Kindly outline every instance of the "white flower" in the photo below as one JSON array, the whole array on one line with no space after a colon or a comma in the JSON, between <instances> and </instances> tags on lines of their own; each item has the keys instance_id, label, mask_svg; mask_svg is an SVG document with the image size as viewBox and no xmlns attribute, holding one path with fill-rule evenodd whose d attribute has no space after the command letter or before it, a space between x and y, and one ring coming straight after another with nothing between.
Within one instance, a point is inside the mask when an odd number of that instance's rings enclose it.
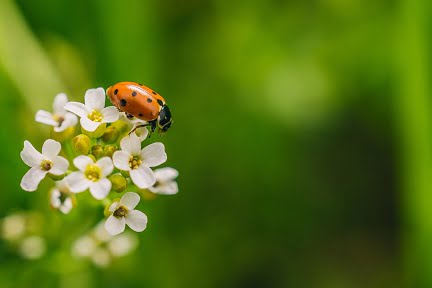
<instances>
[{"instance_id":1,"label":"white flower","mask_svg":"<svg viewBox=\"0 0 432 288\"><path fill-rule=\"evenodd\" d=\"M79 238L75 241L72 247L72 254L76 257L81 258L88 257L92 254L93 254L96 249L98 244L95 239L91 237L86 235Z\"/></svg>"},{"instance_id":2,"label":"white flower","mask_svg":"<svg viewBox=\"0 0 432 288\"><path fill-rule=\"evenodd\" d=\"M80 171L73 172L66 177L66 180L72 192L77 193L82 192L89 189L94 198L100 200L106 197L110 192L112 184L106 177L107 175L111 174L114 168L110 157L104 157L100 159L95 163L90 157L82 155L77 157L73 161L74 164Z\"/></svg>"},{"instance_id":3,"label":"white flower","mask_svg":"<svg viewBox=\"0 0 432 288\"><path fill-rule=\"evenodd\" d=\"M146 228L147 222L147 217L143 212L136 210L132 210L136 207L140 200L139 194L132 192L128 192L123 195L119 202L112 203L109 209L112 215L106 220L105 225L106 230L112 235L116 235L124 231L126 223L132 230L138 232L142 232Z\"/></svg>"},{"instance_id":4,"label":"white flower","mask_svg":"<svg viewBox=\"0 0 432 288\"><path fill-rule=\"evenodd\" d=\"M21 243L19 249L20 254L25 258L33 260L38 259L42 257L46 251L46 245L45 241L42 237L36 236L32 236L25 238Z\"/></svg>"},{"instance_id":5,"label":"white flower","mask_svg":"<svg viewBox=\"0 0 432 288\"><path fill-rule=\"evenodd\" d=\"M100 124L105 123L109 123L117 121L119 117L119 113L116 107L112 106L104 108L105 106L105 92L103 88L99 88L95 89L90 89L86 91L85 98L85 105L79 102L70 102L66 104L64 108L69 111L76 114L80 117L80 123L82 127L86 130L90 132L94 132L98 128Z\"/></svg>"},{"instance_id":6,"label":"white flower","mask_svg":"<svg viewBox=\"0 0 432 288\"><path fill-rule=\"evenodd\" d=\"M34 119L38 122L49 125L54 126L54 132L62 132L68 128L76 125L78 120L76 115L68 112L64 109L64 107L68 101L68 99L65 93L60 93L54 98L53 107L54 114L44 110L38 110Z\"/></svg>"},{"instance_id":7,"label":"white flower","mask_svg":"<svg viewBox=\"0 0 432 288\"><path fill-rule=\"evenodd\" d=\"M129 171L131 179L139 188L144 189L152 186L157 181L154 174L150 167L158 166L166 161L167 157L163 144L159 142L151 144L142 149L141 148L141 142L138 136L133 133L128 137L123 138L120 143L121 151L116 151L113 155L113 160L114 166L123 171Z\"/></svg>"},{"instance_id":8,"label":"white flower","mask_svg":"<svg viewBox=\"0 0 432 288\"><path fill-rule=\"evenodd\" d=\"M23 190L31 192L37 190L39 183L46 175L48 173L55 175L63 175L69 167L69 162L64 158L58 155L61 149L60 143L51 139L49 139L44 142L42 149L42 154L35 149L30 142L26 140L24 143L24 148L20 154L23 161L27 165L32 168L24 175L20 185Z\"/></svg>"},{"instance_id":9,"label":"white flower","mask_svg":"<svg viewBox=\"0 0 432 288\"><path fill-rule=\"evenodd\" d=\"M96 266L103 267L107 267L116 258L124 256L128 254L138 246L138 240L136 235L127 232L120 235L115 236L108 233L103 222L101 222L87 234L77 239L72 246L72 255L78 258L86 258L92 261Z\"/></svg>"},{"instance_id":10,"label":"white flower","mask_svg":"<svg viewBox=\"0 0 432 288\"><path fill-rule=\"evenodd\" d=\"M110 252L113 256L120 257L124 256L128 254L138 246L138 241L137 237L133 234L129 233L126 233L119 235L112 238L112 240L107 243L107 247Z\"/></svg>"},{"instance_id":11,"label":"white flower","mask_svg":"<svg viewBox=\"0 0 432 288\"><path fill-rule=\"evenodd\" d=\"M154 174L156 178L156 182L153 186L148 188L151 192L158 194L171 195L178 193L178 185L176 181L175 180L178 176L178 171L174 169L169 167L164 167L166 168L161 168L154 171Z\"/></svg>"},{"instance_id":12,"label":"white flower","mask_svg":"<svg viewBox=\"0 0 432 288\"><path fill-rule=\"evenodd\" d=\"M3 219L2 228L2 237L7 240L12 241L18 240L21 236L23 236L26 230L26 220L24 216L20 214L13 214L9 216L8 216Z\"/></svg>"},{"instance_id":13,"label":"white flower","mask_svg":"<svg viewBox=\"0 0 432 288\"><path fill-rule=\"evenodd\" d=\"M72 199L70 196L70 190L68 185L65 179L56 182L56 187L52 189L50 197L50 202L52 206L53 207L58 209L64 214L68 214L71 210L73 208L73 204Z\"/></svg>"}]
</instances>

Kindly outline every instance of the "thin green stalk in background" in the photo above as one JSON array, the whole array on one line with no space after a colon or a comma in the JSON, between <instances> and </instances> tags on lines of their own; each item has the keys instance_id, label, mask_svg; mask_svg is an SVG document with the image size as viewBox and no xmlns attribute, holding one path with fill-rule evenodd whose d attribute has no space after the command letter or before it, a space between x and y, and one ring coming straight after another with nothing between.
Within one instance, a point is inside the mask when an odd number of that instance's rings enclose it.
<instances>
[{"instance_id":1,"label":"thin green stalk in background","mask_svg":"<svg viewBox=\"0 0 432 288\"><path fill-rule=\"evenodd\" d=\"M427 42L428 30L427 22L429 11L427 6L428 0L406 0L401 2L400 12L401 26L396 35L398 47L399 80L397 106L397 117L399 121L399 125L401 140L401 158L402 192L401 203L404 234L404 267L407 287L432 287L432 146L430 118L430 99L432 95L428 83L431 76L428 68L429 62Z\"/></svg>"},{"instance_id":2,"label":"thin green stalk in background","mask_svg":"<svg viewBox=\"0 0 432 288\"><path fill-rule=\"evenodd\" d=\"M65 89L65 88L54 67L38 42L28 27L16 6L12 0L2 0L0 12L0 65L6 71L18 90L24 97L26 101L33 110L39 107L50 107L53 96Z\"/></svg>"}]
</instances>

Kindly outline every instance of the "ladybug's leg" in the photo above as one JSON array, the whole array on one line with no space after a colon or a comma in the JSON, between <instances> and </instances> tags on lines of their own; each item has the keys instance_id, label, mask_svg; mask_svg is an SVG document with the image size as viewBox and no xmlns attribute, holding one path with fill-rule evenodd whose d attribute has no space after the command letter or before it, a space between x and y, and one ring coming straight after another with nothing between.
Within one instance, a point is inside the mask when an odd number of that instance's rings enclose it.
<instances>
[{"instance_id":1,"label":"ladybug's leg","mask_svg":"<svg viewBox=\"0 0 432 288\"><path fill-rule=\"evenodd\" d=\"M145 124L139 124L133 127L131 131L127 134L129 135L137 130L138 128L150 126L150 133L149 138L151 135L151 133L155 131L157 124L157 123L156 119Z\"/></svg>"}]
</instances>

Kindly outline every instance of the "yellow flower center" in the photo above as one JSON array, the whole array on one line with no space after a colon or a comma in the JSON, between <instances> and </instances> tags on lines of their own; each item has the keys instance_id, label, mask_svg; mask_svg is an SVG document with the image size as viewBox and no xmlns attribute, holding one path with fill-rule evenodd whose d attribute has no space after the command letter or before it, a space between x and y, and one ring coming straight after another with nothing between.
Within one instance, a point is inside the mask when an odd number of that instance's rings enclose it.
<instances>
[{"instance_id":1,"label":"yellow flower center","mask_svg":"<svg viewBox=\"0 0 432 288\"><path fill-rule=\"evenodd\" d=\"M125 217L128 212L128 210L125 206L121 206L116 210L114 211L113 215L118 218Z\"/></svg>"},{"instance_id":2,"label":"yellow flower center","mask_svg":"<svg viewBox=\"0 0 432 288\"><path fill-rule=\"evenodd\" d=\"M84 173L86 177L90 180L94 182L98 181L102 176L102 172L100 168L96 165L93 165L91 164L87 166L86 169Z\"/></svg>"},{"instance_id":3,"label":"yellow flower center","mask_svg":"<svg viewBox=\"0 0 432 288\"><path fill-rule=\"evenodd\" d=\"M132 169L137 169L142 163L142 161L140 157L138 156L133 156L131 155L129 159L129 167Z\"/></svg>"},{"instance_id":4,"label":"yellow flower center","mask_svg":"<svg viewBox=\"0 0 432 288\"><path fill-rule=\"evenodd\" d=\"M93 121L96 122L101 122L103 118L102 114L101 113L101 112L94 110L92 110L91 113L88 114L88 118Z\"/></svg>"},{"instance_id":5,"label":"yellow flower center","mask_svg":"<svg viewBox=\"0 0 432 288\"><path fill-rule=\"evenodd\" d=\"M41 169L45 171L49 171L52 167L53 166L53 162L49 160L43 160L41 164L40 165Z\"/></svg>"}]
</instances>

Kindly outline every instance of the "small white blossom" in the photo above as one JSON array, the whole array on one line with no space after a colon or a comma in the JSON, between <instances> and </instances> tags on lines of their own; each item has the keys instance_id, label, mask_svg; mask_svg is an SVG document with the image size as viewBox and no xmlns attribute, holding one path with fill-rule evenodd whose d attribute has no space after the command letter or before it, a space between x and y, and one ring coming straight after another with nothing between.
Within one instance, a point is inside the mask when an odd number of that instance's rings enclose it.
<instances>
[{"instance_id":1,"label":"small white blossom","mask_svg":"<svg viewBox=\"0 0 432 288\"><path fill-rule=\"evenodd\" d=\"M59 210L64 214L68 214L71 210L73 208L73 204L72 199L70 195L70 190L68 185L65 179L56 182L56 187L52 189L50 197L50 202L52 206L53 207Z\"/></svg>"},{"instance_id":2,"label":"small white blossom","mask_svg":"<svg viewBox=\"0 0 432 288\"><path fill-rule=\"evenodd\" d=\"M49 139L44 142L42 149L42 153L40 153L34 148L30 142L26 140L24 143L24 148L21 152L20 155L24 163L32 168L23 176L20 186L23 190L31 192L37 190L39 183L46 175L48 173L55 175L63 175L69 167L69 162L64 158L58 155L61 149L60 143L51 139Z\"/></svg>"},{"instance_id":3,"label":"small white blossom","mask_svg":"<svg viewBox=\"0 0 432 288\"><path fill-rule=\"evenodd\" d=\"M53 107L53 113L47 112L49 111L41 110L37 111L35 118L36 121L45 124L49 125L54 127L54 132L62 132L68 128L76 125L78 120L76 115L72 113L67 112L64 107L68 101L68 99L65 93L60 93L54 98Z\"/></svg>"},{"instance_id":4,"label":"small white blossom","mask_svg":"<svg viewBox=\"0 0 432 288\"><path fill-rule=\"evenodd\" d=\"M138 240L136 235L127 232L120 235L114 236L108 233L104 226L104 222L100 222L91 232L77 239L72 246L72 255L78 258L89 258L96 266L103 267L108 266L115 258L124 256L128 254L138 246Z\"/></svg>"},{"instance_id":5,"label":"small white blossom","mask_svg":"<svg viewBox=\"0 0 432 288\"><path fill-rule=\"evenodd\" d=\"M167 160L167 156L165 152L164 146L162 143L158 142L151 144L142 149L141 148L141 140L134 132L128 137L123 138L120 143L121 151L116 151L113 155L113 160L114 166L121 170L129 172L131 179L135 185L142 189L150 187L154 185L156 181L155 175L154 174L150 167L154 167L163 163Z\"/></svg>"},{"instance_id":6,"label":"small white blossom","mask_svg":"<svg viewBox=\"0 0 432 288\"><path fill-rule=\"evenodd\" d=\"M100 159L95 163L90 157L82 155L77 157L73 160L74 165L80 170L79 171L73 172L66 177L67 182L71 191L75 193L83 192L88 189L94 198L100 200L106 197L110 192L112 185L110 181L106 178L114 169L111 158L107 157L104 157Z\"/></svg>"},{"instance_id":7,"label":"small white blossom","mask_svg":"<svg viewBox=\"0 0 432 288\"><path fill-rule=\"evenodd\" d=\"M76 114L80 117L80 123L82 127L86 130L90 132L94 132L98 128L100 124L105 123L109 123L117 121L119 117L119 113L116 107L112 106L104 108L105 106L105 92L103 88L99 88L95 89L90 89L86 91L85 96L85 104L78 102L70 102L66 104L64 108L69 111Z\"/></svg>"},{"instance_id":8,"label":"small white blossom","mask_svg":"<svg viewBox=\"0 0 432 288\"><path fill-rule=\"evenodd\" d=\"M21 237L25 234L26 230L26 220L24 216L20 214L13 214L4 218L2 222L2 237L7 240L12 241L18 240Z\"/></svg>"},{"instance_id":9,"label":"small white blossom","mask_svg":"<svg viewBox=\"0 0 432 288\"><path fill-rule=\"evenodd\" d=\"M138 194L133 192L128 192L123 195L119 202L112 203L109 209L112 215L106 220L105 225L106 230L112 235L117 235L124 231L126 223L132 230L138 232L142 232L146 228L147 222L147 216L142 212L134 209L140 201L140 198Z\"/></svg>"},{"instance_id":10,"label":"small white blossom","mask_svg":"<svg viewBox=\"0 0 432 288\"><path fill-rule=\"evenodd\" d=\"M138 241L137 237L133 234L129 233L126 233L119 235L112 238L112 240L107 243L107 247L110 252L113 256L120 257L124 256L128 254L138 246Z\"/></svg>"},{"instance_id":11,"label":"small white blossom","mask_svg":"<svg viewBox=\"0 0 432 288\"><path fill-rule=\"evenodd\" d=\"M178 185L176 181L174 180L177 178L179 174L177 170L169 167L163 167L165 168L156 169L154 172L156 178L156 182L153 186L148 188L151 192L158 194L168 195L172 195L178 193Z\"/></svg>"},{"instance_id":12,"label":"small white blossom","mask_svg":"<svg viewBox=\"0 0 432 288\"><path fill-rule=\"evenodd\" d=\"M74 243L72 247L72 254L76 257L81 258L90 257L94 252L98 244L96 240L93 237L86 235L77 239Z\"/></svg>"},{"instance_id":13,"label":"small white blossom","mask_svg":"<svg viewBox=\"0 0 432 288\"><path fill-rule=\"evenodd\" d=\"M19 251L21 255L25 258L32 260L38 259L40 258L45 254L46 250L46 245L45 241L42 237L36 236L32 236L25 238L20 244Z\"/></svg>"}]
</instances>

